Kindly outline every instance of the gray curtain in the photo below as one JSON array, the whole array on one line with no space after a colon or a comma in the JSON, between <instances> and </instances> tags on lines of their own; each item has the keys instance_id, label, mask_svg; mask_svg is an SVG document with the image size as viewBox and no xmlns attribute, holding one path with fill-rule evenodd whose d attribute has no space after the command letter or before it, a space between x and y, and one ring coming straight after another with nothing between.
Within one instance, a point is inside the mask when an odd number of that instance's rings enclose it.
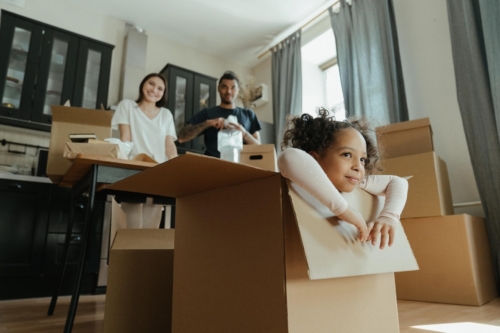
<instances>
[{"instance_id":1,"label":"gray curtain","mask_svg":"<svg viewBox=\"0 0 500 333\"><path fill-rule=\"evenodd\" d=\"M273 117L275 129L276 143L278 154L286 125L287 114L300 115L302 112L302 80L301 57L301 32L298 31L271 49L272 55L272 85L273 107Z\"/></svg>"},{"instance_id":2,"label":"gray curtain","mask_svg":"<svg viewBox=\"0 0 500 333\"><path fill-rule=\"evenodd\" d=\"M500 3L496 0L447 0L447 5L451 39L458 100L473 169L486 218L490 244L494 261L497 283L500 287L500 171L499 104L500 92L498 84L500 73L499 32L500 34L499 19Z\"/></svg>"},{"instance_id":3,"label":"gray curtain","mask_svg":"<svg viewBox=\"0 0 500 333\"><path fill-rule=\"evenodd\" d=\"M340 0L340 11L336 13L329 9L332 28L334 32L336 41L337 55L346 111L349 116L361 116L376 120L382 123L391 123L409 120L402 73L392 0L352 0L352 5L347 4L345 0Z\"/></svg>"}]
</instances>

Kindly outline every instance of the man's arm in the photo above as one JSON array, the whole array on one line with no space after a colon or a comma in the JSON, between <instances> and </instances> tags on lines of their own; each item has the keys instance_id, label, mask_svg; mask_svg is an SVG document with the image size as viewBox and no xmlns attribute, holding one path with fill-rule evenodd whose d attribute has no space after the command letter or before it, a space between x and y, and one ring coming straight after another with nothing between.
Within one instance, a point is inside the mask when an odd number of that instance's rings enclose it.
<instances>
[{"instance_id":1,"label":"man's arm","mask_svg":"<svg viewBox=\"0 0 500 333\"><path fill-rule=\"evenodd\" d=\"M212 126L218 129L224 128L224 118L217 118L215 119L210 119L195 125L188 124L177 134L178 138L178 142L181 143L189 141L193 139L206 129Z\"/></svg>"},{"instance_id":2,"label":"man's arm","mask_svg":"<svg viewBox=\"0 0 500 333\"><path fill-rule=\"evenodd\" d=\"M246 136L245 134L243 138L246 144L252 144L259 145L261 144L260 135L259 131L254 132L256 133L251 134L248 132L246 132Z\"/></svg>"}]
</instances>

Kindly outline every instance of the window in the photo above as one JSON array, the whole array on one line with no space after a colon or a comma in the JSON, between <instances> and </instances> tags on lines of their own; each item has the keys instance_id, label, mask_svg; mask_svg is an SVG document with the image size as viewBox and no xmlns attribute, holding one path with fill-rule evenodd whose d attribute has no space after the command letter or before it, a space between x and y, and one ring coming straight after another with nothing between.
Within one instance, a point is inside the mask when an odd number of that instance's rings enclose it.
<instances>
[{"instance_id":1,"label":"window","mask_svg":"<svg viewBox=\"0 0 500 333\"><path fill-rule=\"evenodd\" d=\"M345 120L345 112L341 85L338 66L336 62L336 51L334 34L331 28L330 28L313 38L302 46L302 69L303 109L303 113L308 113L316 117L315 110L318 107L323 107L330 110L335 109L335 116L337 120Z\"/></svg>"},{"instance_id":2,"label":"window","mask_svg":"<svg viewBox=\"0 0 500 333\"><path fill-rule=\"evenodd\" d=\"M343 94L341 85L339 69L337 62L334 65L327 68L322 72L324 73L325 91L326 107L331 110L335 109L335 115L336 119L340 121L346 118Z\"/></svg>"}]
</instances>

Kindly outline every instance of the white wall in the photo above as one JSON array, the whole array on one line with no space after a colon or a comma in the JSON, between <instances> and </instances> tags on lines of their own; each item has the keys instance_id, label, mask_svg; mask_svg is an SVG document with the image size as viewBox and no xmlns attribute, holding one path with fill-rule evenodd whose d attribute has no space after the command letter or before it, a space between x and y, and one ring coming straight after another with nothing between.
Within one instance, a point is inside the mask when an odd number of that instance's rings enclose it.
<instances>
[{"instance_id":1,"label":"white wall","mask_svg":"<svg viewBox=\"0 0 500 333\"><path fill-rule=\"evenodd\" d=\"M422 0L418 1L394 0L395 12L406 93L408 104L410 119L429 117L431 122L433 133L435 151L447 163L454 203L474 202L480 200L471 164L457 98L450 37L446 5L446 0ZM484 216L481 207L456 209L455 212L468 212L472 214Z\"/></svg>"},{"instance_id":2,"label":"white wall","mask_svg":"<svg viewBox=\"0 0 500 333\"><path fill-rule=\"evenodd\" d=\"M259 120L264 121L270 123L274 123L273 118L273 111L272 104L273 106L272 91L272 57L268 55L264 60L259 63L259 64L252 68L252 76L254 76L257 85L258 84L262 83L266 84L269 90L268 95L268 102L260 107L254 109L255 112Z\"/></svg>"}]
</instances>

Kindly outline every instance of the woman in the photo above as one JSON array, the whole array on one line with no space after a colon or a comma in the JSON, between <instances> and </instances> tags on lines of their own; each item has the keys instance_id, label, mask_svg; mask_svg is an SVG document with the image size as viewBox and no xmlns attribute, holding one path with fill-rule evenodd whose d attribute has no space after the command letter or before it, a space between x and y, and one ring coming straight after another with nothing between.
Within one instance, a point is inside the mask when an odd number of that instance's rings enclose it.
<instances>
[{"instance_id":1,"label":"woman","mask_svg":"<svg viewBox=\"0 0 500 333\"><path fill-rule=\"evenodd\" d=\"M162 106L165 104L167 86L166 79L159 74L153 73L146 76L142 81L139 87L139 97L135 102L127 99L120 102L116 110L112 120L112 125L114 129L118 129L120 133L120 139L124 142L133 142L134 144L129 157L132 158L141 153L147 154L156 161L160 163L164 162L177 156L177 150L174 142L177 138L172 113L167 109Z\"/></svg>"},{"instance_id":2,"label":"woman","mask_svg":"<svg viewBox=\"0 0 500 333\"><path fill-rule=\"evenodd\" d=\"M167 83L165 78L159 74L153 73L146 76L139 85L139 97L135 102L127 99L120 102L114 114L112 121L113 128L119 130L121 142L133 142L133 147L129 155L130 159L143 152L159 163L162 163L177 156L177 150L174 142L177 138L172 113L164 107L166 96ZM162 206L153 204L151 198L144 204L135 204L121 203L122 208L127 215L127 228L159 228Z\"/></svg>"}]
</instances>

